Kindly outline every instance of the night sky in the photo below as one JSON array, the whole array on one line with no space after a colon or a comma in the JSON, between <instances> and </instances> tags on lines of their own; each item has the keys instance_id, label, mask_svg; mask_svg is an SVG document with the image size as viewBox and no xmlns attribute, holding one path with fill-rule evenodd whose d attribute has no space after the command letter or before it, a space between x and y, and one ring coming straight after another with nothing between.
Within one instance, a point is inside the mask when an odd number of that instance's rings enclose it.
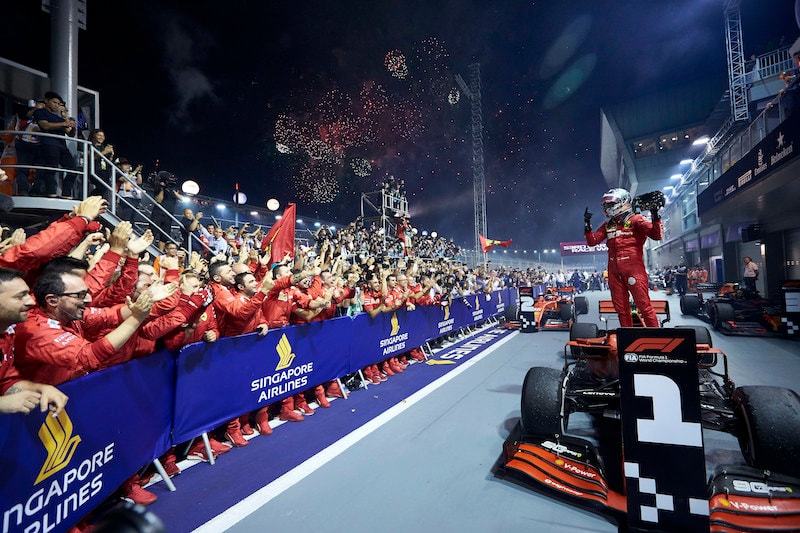
<instances>
[{"instance_id":1,"label":"night sky","mask_svg":"<svg viewBox=\"0 0 800 533\"><path fill-rule=\"evenodd\" d=\"M211 2L88 1L88 30L79 32L79 84L101 93L101 126L121 156L152 171L156 162L182 179L196 179L203 194L231 199L236 181L252 205L263 206L267 198L298 202L298 213L347 223L360 213L360 193L375 190L389 174L405 180L414 225L470 245L473 241L471 118L468 98L459 91L453 75L460 74L469 84L469 64L480 62L482 79L488 238L513 240L515 249L556 248L559 241L582 240L582 212L588 204L599 215L599 198L607 188L599 168L600 108L703 76L726 79L723 9L721 0L634 1L630 0L509 2L462 0L388 2L336 0L296 2L248 1ZM10 0L2 7L0 55L44 71L49 71L49 17L39 10L39 0ZM746 57L776 49L782 37L790 45L799 34L792 2L743 0L742 17Z\"/></svg>"}]
</instances>

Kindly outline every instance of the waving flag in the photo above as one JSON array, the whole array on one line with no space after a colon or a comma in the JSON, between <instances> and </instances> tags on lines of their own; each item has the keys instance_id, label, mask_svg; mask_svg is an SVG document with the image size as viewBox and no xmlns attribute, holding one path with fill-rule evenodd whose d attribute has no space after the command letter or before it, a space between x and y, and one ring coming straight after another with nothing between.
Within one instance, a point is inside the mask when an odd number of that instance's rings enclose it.
<instances>
[{"instance_id":1,"label":"waving flag","mask_svg":"<svg viewBox=\"0 0 800 533\"><path fill-rule=\"evenodd\" d=\"M270 249L271 259L273 263L281 261L287 253L294 259L295 224L296 216L296 205L289 202L282 216L270 229L266 236L262 241L261 246L262 250Z\"/></svg>"},{"instance_id":2,"label":"waving flag","mask_svg":"<svg viewBox=\"0 0 800 533\"><path fill-rule=\"evenodd\" d=\"M491 250L494 246L498 246L507 247L512 243L512 239L507 240L503 241L488 239L483 236L479 234L479 238L482 250L485 253Z\"/></svg>"}]
</instances>

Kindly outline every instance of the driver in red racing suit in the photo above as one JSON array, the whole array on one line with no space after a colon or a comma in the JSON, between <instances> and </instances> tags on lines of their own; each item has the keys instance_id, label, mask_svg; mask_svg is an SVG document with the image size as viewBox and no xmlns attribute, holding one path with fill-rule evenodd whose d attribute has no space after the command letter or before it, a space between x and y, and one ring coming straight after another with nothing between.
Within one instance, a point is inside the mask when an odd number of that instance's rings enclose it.
<instances>
[{"instance_id":1,"label":"driver in red racing suit","mask_svg":"<svg viewBox=\"0 0 800 533\"><path fill-rule=\"evenodd\" d=\"M631 194L624 189L610 189L603 197L602 203L604 214L610 219L595 231L591 230L591 214L586 208L585 215L585 240L591 247L607 239L608 253L608 283L614 307L618 315L621 327L633 327L629 298L630 293L646 327L658 327L659 323L650 301L648 289L648 278L643 259L643 247L648 237L660 241L663 237L663 228L657 208L651 211L652 223L639 214L633 214Z\"/></svg>"}]
</instances>

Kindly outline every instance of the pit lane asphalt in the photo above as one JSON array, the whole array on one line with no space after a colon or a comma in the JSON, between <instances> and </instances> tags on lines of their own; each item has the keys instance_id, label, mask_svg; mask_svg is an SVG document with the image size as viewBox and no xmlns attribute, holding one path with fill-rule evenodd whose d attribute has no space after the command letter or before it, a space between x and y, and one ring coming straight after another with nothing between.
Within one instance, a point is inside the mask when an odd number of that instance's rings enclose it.
<instances>
[{"instance_id":1,"label":"pit lane asphalt","mask_svg":"<svg viewBox=\"0 0 800 533\"><path fill-rule=\"evenodd\" d=\"M252 499L246 511L232 509L200 530L258 531L327 532L333 529L354 532L418 532L617 531L617 527L602 517L494 476L491 470L501 454L502 444L519 417L521 383L529 366L561 368L568 332L549 331L530 334L514 333L463 372L434 389L411 406L380 422L379 426L327 460L299 466L298 475L275 487L263 505ZM800 342L774 338L727 337L711 330L713 344L728 354L730 375L737 385L772 385L797 389L800 376ZM743 463L736 441L731 435L705 430L707 472L720 463ZM650 297L669 300L673 319L665 326L705 324L699 318L681 316L677 297L655 291ZM587 293L590 313L579 320L598 323L597 300L610 298L607 291ZM576 428L580 432L580 421L575 419Z\"/></svg>"}]
</instances>

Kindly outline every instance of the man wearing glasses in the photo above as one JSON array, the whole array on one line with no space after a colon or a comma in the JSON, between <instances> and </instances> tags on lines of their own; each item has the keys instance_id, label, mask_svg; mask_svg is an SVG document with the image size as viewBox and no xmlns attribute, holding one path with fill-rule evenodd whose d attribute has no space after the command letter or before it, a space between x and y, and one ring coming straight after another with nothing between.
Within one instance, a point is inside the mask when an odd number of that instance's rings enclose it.
<instances>
[{"instance_id":1,"label":"man wearing glasses","mask_svg":"<svg viewBox=\"0 0 800 533\"><path fill-rule=\"evenodd\" d=\"M75 160L68 148L64 136L69 135L75 130L76 124L72 118L64 118L60 112L65 103L57 93L48 91L44 98L45 108L34 111L33 118L42 132L61 136L61 138L46 136L40 136L38 164L45 167L54 168L59 167L70 170L75 170ZM58 178L55 170L37 170L34 193L50 197L57 197L58 191ZM71 197L76 174L72 173L66 173L62 185L62 196Z\"/></svg>"},{"instance_id":2,"label":"man wearing glasses","mask_svg":"<svg viewBox=\"0 0 800 533\"><path fill-rule=\"evenodd\" d=\"M107 308L90 308L91 297L84 279L72 272L50 272L42 275L33 285L33 294L38 306L31 310L27 321L17 326L15 344L15 364L24 378L52 385L57 385L105 367L107 362L132 338L149 314L153 304L153 297L147 292L142 292L135 302ZM114 328L103 337L98 337L97 332Z\"/></svg>"}]
</instances>

